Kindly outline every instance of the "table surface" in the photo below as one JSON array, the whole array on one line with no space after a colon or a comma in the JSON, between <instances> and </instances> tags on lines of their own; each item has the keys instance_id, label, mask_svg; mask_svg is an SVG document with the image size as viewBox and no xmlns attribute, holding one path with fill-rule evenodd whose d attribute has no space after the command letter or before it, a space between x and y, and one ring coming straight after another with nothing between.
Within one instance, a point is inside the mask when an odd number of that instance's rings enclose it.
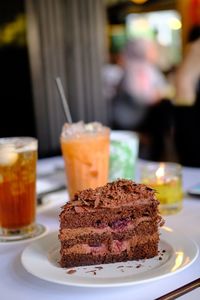
<instances>
[{"instance_id":1,"label":"table surface","mask_svg":"<svg viewBox=\"0 0 200 300\"><path fill-rule=\"evenodd\" d=\"M108 299L113 299L117 300L126 299L140 299L149 300L154 299L175 289L187 283L200 277L200 255L197 259L191 266L178 273L163 279L153 282L144 284L140 284L132 286L109 288L86 288L66 286L42 280L28 273L23 267L21 263L21 254L23 250L31 242L30 240L21 242L9 244L4 243L0 244L0 254L1 258L0 269L0 299L5 300L19 299L21 300L58 299L85 299L89 300ZM173 228L177 232L184 236L188 236L194 240L200 248L200 199L184 196L184 206L181 212L175 215L165 217L166 222L166 226ZM48 232L57 230L59 225L58 222L58 215L60 211L60 207L67 199L55 199L38 208L37 215L37 222L44 225L48 228ZM45 159L38 161L38 173L43 176L57 169L63 167L63 161L59 156L53 158ZM183 186L185 191L194 184L200 181L200 169L192 168L183 168ZM180 299L197 299L197 291L188 296L187 294ZM139 166L137 174L139 176ZM143 162L139 162L140 166Z\"/></svg>"}]
</instances>

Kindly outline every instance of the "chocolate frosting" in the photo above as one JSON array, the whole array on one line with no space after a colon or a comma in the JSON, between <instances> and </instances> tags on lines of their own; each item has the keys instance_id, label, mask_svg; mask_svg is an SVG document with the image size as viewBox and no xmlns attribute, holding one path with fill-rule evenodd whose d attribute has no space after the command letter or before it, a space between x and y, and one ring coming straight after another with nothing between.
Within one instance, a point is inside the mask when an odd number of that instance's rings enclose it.
<instances>
[{"instance_id":1,"label":"chocolate frosting","mask_svg":"<svg viewBox=\"0 0 200 300\"><path fill-rule=\"evenodd\" d=\"M108 207L110 208L120 206L132 205L136 202L140 201L141 202L152 201L157 205L160 203L156 199L155 195L156 191L152 189L143 184L136 184L133 180L120 179L110 183L108 183L104 186L93 189L87 189L76 193L71 201L66 205L69 209L74 206L74 208L79 207L97 208L98 207Z\"/></svg>"}]
</instances>

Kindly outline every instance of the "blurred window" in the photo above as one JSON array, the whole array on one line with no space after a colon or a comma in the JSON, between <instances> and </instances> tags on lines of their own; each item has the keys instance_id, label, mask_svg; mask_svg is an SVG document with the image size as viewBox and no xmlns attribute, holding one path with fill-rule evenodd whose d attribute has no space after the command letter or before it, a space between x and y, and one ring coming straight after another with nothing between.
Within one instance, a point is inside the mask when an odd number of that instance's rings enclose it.
<instances>
[{"instance_id":1,"label":"blurred window","mask_svg":"<svg viewBox=\"0 0 200 300\"><path fill-rule=\"evenodd\" d=\"M160 57L158 63L161 69L164 71L168 70L172 67L180 62L181 58L181 29L182 25L180 15L177 11L173 10L168 10L166 11L161 11L145 13L135 14L136 13L127 15L126 20L126 34L128 39L136 38L141 37L153 39L155 40L159 49Z\"/></svg>"}]
</instances>

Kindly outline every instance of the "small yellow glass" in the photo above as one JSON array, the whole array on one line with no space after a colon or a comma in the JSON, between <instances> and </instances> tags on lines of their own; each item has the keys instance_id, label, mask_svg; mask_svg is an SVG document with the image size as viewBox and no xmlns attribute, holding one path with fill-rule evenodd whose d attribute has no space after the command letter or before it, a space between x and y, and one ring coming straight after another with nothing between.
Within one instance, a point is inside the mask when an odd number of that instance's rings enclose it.
<instances>
[{"instance_id":1,"label":"small yellow glass","mask_svg":"<svg viewBox=\"0 0 200 300\"><path fill-rule=\"evenodd\" d=\"M182 209L183 198L182 183L182 170L181 165L174 163L155 163L151 162L153 163L148 163L144 165L141 169L141 182L147 185L156 190L158 199L160 203L159 208L161 214L166 215L174 214L178 212Z\"/></svg>"}]
</instances>

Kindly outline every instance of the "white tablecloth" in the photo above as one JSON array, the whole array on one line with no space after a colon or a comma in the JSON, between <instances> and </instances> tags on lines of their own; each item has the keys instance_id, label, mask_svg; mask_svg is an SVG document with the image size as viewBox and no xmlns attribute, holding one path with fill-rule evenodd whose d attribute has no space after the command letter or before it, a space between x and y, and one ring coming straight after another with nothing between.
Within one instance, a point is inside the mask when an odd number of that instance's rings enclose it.
<instances>
[{"instance_id":1,"label":"white tablecloth","mask_svg":"<svg viewBox=\"0 0 200 300\"><path fill-rule=\"evenodd\" d=\"M200 277L200 257L197 258L196 262L189 267L179 273L164 279L146 284L134 285L134 286L111 288L83 288L66 286L48 282L35 277L27 272L23 267L20 259L22 251L30 242L30 241L9 244L0 244L0 299L3 300L35 300L46 299L51 300L68 299L105 300L138 299L150 300L160 296L185 284ZM172 216L166 217L166 225L173 228L177 232L183 235L187 235L194 239L200 248L200 199L192 198L186 196L184 200L184 209L179 213ZM60 207L66 200L66 195L64 192L63 197L51 201L42 207L38 208L37 222L43 224L48 227L48 231L54 231L58 229L58 215L60 211ZM200 169L188 168L184 168L183 173L183 182L185 190L192 185L200 181ZM40 173L50 172L54 170L54 166L58 167L62 166L62 160L59 158L40 160L38 169ZM189 299L197 299L197 292L192 294ZM186 299L186 295L180 299Z\"/></svg>"}]
</instances>

